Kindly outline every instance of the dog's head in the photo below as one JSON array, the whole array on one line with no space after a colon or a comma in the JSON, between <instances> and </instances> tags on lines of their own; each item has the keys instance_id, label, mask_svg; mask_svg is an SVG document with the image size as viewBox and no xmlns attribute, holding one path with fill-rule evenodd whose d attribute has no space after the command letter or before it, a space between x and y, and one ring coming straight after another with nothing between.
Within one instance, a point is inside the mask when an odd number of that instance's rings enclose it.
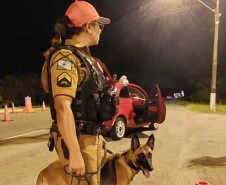
<instances>
[{"instance_id":1,"label":"dog's head","mask_svg":"<svg viewBox=\"0 0 226 185\"><path fill-rule=\"evenodd\" d=\"M153 134L149 137L146 144L144 145L140 144L138 136L135 134L132 139L131 142L131 151L129 155L129 157L131 161L135 166L141 170L146 178L149 178L150 176L150 171L154 170L153 169L152 162L152 153L154 146L154 141L155 139Z\"/></svg>"}]
</instances>

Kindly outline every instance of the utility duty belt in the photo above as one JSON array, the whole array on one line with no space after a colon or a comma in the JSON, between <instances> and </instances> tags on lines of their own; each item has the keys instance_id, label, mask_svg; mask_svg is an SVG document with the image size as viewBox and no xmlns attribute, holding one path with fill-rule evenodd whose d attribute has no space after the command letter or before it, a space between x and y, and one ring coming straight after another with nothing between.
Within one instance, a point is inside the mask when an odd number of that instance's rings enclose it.
<instances>
[{"instance_id":1,"label":"utility duty belt","mask_svg":"<svg viewBox=\"0 0 226 185\"><path fill-rule=\"evenodd\" d=\"M105 135L107 133L107 129L106 128L103 124L104 123L98 123L87 121L77 120L75 126L76 124L76 131L77 135L82 134L80 133L84 134L97 135L95 134L101 135ZM57 126L56 122L53 122L51 128L50 127L50 132L55 132L59 134L60 134L60 133Z\"/></svg>"},{"instance_id":2,"label":"utility duty belt","mask_svg":"<svg viewBox=\"0 0 226 185\"><path fill-rule=\"evenodd\" d=\"M107 133L107 128L102 124L104 123L98 123L87 121L77 120L75 125L76 127L76 133L78 140L80 134L100 135L106 135ZM57 126L57 123L55 122L53 122L51 127L50 130L49 136L49 140L47 145L49 149L49 151L53 151L54 147L54 140L52 136L52 132L55 132L59 135L57 136L61 136L61 135Z\"/></svg>"}]
</instances>

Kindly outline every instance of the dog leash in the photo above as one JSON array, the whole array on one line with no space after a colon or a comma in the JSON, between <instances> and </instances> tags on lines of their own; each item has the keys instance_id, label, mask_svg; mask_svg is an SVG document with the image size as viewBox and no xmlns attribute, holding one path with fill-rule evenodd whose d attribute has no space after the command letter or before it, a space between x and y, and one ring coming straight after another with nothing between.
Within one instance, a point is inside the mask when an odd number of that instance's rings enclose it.
<instances>
[{"instance_id":1,"label":"dog leash","mask_svg":"<svg viewBox=\"0 0 226 185\"><path fill-rule=\"evenodd\" d=\"M107 149L107 152L110 154L114 154L111 150Z\"/></svg>"},{"instance_id":2,"label":"dog leash","mask_svg":"<svg viewBox=\"0 0 226 185\"><path fill-rule=\"evenodd\" d=\"M88 185L91 185L90 181L87 176L88 175L93 175L99 172L99 171L104 165L106 160L107 152L109 152L109 151L106 147L106 145L103 146L104 150L104 154L102 162L100 166L101 167L98 167L97 171L93 172L88 172L83 175L76 175L76 173L71 174L71 173L68 172L66 168L70 165L65 165L64 168L65 173L69 176L71 177L71 185L72 185L73 181L73 179L74 177L78 179L83 178L87 181ZM80 180L79 181L80 183Z\"/></svg>"}]
</instances>

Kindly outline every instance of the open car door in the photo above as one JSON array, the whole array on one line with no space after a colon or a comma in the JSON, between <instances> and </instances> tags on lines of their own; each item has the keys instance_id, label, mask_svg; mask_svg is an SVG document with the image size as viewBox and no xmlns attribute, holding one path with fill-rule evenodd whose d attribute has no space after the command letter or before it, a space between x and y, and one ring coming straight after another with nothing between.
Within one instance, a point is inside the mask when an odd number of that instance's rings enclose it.
<instances>
[{"instance_id":1,"label":"open car door","mask_svg":"<svg viewBox=\"0 0 226 185\"><path fill-rule=\"evenodd\" d=\"M166 109L165 102L162 96L159 86L157 84L153 86L149 95L149 102L148 115L149 121L151 121L153 123L163 123L165 119L166 113Z\"/></svg>"}]
</instances>

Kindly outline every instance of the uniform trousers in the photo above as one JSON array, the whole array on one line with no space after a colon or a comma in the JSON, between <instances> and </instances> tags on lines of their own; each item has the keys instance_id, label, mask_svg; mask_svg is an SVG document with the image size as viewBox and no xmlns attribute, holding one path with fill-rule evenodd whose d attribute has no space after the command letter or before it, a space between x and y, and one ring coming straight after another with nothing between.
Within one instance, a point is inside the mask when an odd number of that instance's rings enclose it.
<instances>
[{"instance_id":1,"label":"uniform trousers","mask_svg":"<svg viewBox=\"0 0 226 185\"><path fill-rule=\"evenodd\" d=\"M92 135L80 134L79 138L79 142L81 153L83 157L85 165L85 170L86 176L92 185L100 185L100 168L102 160L102 156L103 138L101 135ZM65 150L64 152L62 146L63 139L58 133L54 132L52 134L54 138L55 149L56 149L59 158L63 166L64 168L64 166L69 164L68 156L66 156L70 154L65 154ZM79 178L68 176L68 185L88 185L88 184L85 178ZM94 172L98 172L94 174L88 174Z\"/></svg>"}]
</instances>

